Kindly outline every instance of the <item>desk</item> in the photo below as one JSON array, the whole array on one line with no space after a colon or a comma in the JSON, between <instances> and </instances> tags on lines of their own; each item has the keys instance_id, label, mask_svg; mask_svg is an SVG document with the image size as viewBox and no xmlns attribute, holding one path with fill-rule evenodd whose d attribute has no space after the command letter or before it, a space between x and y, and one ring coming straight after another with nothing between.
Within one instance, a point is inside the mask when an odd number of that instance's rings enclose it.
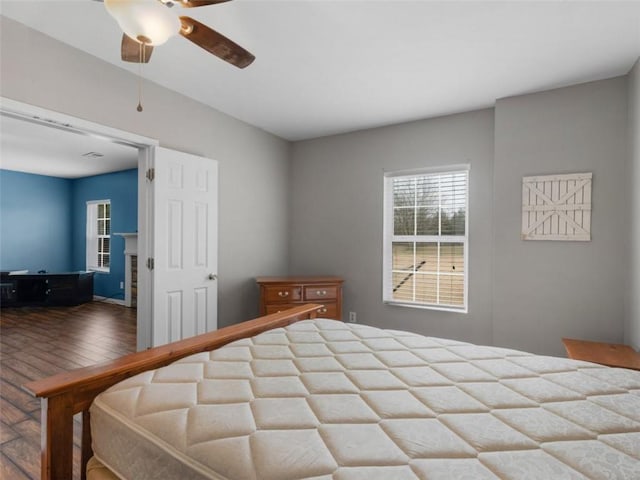
<instances>
[{"instance_id":1,"label":"desk","mask_svg":"<svg viewBox=\"0 0 640 480\"><path fill-rule=\"evenodd\" d=\"M19 274L12 275L5 273L0 274L0 307L76 305L91 301L93 297L93 280L94 272L71 272L67 273Z\"/></svg>"},{"instance_id":2,"label":"desk","mask_svg":"<svg viewBox=\"0 0 640 480\"><path fill-rule=\"evenodd\" d=\"M562 341L568 354L569 358L597 363L609 366L640 370L640 354L634 350L630 346L619 344L612 344L574 339L563 338Z\"/></svg>"}]
</instances>

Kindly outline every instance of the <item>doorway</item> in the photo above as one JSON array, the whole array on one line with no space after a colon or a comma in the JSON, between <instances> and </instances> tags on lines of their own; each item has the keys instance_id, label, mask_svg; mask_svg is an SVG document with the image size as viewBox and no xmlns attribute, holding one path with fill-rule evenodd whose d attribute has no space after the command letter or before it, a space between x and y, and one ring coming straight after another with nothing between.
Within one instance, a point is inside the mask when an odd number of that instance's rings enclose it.
<instances>
[{"instance_id":1,"label":"doorway","mask_svg":"<svg viewBox=\"0 0 640 480\"><path fill-rule=\"evenodd\" d=\"M137 149L138 210L137 215L137 289L137 351L217 329L217 262L218 166L217 161L203 157L159 147L156 140L0 97L0 114L71 133ZM87 219L90 205L95 207L98 233L100 238L100 225L108 221L109 201L102 198L96 207L95 201L87 202ZM100 267L100 258L104 259L104 252L98 251L98 272ZM90 222L87 221L86 230L88 239Z\"/></svg>"},{"instance_id":2,"label":"doorway","mask_svg":"<svg viewBox=\"0 0 640 480\"><path fill-rule=\"evenodd\" d=\"M138 233L137 244L137 257L141 259L149 258L151 236L148 232L152 211L152 193L146 184L147 180L146 175L153 159L153 148L159 144L156 140L133 134L37 107L5 98L0 98L0 113L3 118L26 123L33 126L44 127L50 132L57 131L78 139L96 141L106 149L135 149L134 169L137 166L137 192L138 212L134 232ZM137 349L142 350L151 346L151 285L152 279L149 271L145 268L137 268ZM99 160L100 157L90 158L84 159L88 162ZM36 142L35 137L25 141ZM100 154L99 149L95 149L99 151L87 153ZM134 233L132 232L113 232L117 233Z\"/></svg>"}]
</instances>

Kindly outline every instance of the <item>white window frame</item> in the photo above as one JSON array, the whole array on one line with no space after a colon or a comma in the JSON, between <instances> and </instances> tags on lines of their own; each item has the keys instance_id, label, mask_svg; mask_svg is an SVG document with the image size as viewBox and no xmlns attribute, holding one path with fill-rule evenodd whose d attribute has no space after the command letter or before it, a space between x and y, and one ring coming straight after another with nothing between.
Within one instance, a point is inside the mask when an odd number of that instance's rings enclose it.
<instances>
[{"instance_id":1,"label":"white window frame","mask_svg":"<svg viewBox=\"0 0 640 480\"><path fill-rule=\"evenodd\" d=\"M85 202L87 206L86 239L86 270L104 273L110 273L110 268L112 255L111 246L111 227L108 235L98 233L98 205L111 205L110 199L94 200ZM105 252L99 252L98 241L101 237L109 239L109 267L99 266L99 254ZM108 218L111 226L111 207L110 210L110 215Z\"/></svg>"},{"instance_id":2,"label":"white window frame","mask_svg":"<svg viewBox=\"0 0 640 480\"><path fill-rule=\"evenodd\" d=\"M462 164L411 170L388 172L384 172L384 203L383 236L383 303L393 305L425 309L464 313L468 313L468 286L469 270L468 266L469 250L469 178L470 164ZM393 184L394 179L401 177L406 178L414 178L422 176L451 174L463 172L467 173L465 203L465 235L414 235L406 236L394 235L394 207ZM464 251L464 269L463 306L458 306L417 301L399 300L393 298L393 242L438 243L438 251L441 243L462 243ZM442 276L442 272L436 271L438 279Z\"/></svg>"}]
</instances>

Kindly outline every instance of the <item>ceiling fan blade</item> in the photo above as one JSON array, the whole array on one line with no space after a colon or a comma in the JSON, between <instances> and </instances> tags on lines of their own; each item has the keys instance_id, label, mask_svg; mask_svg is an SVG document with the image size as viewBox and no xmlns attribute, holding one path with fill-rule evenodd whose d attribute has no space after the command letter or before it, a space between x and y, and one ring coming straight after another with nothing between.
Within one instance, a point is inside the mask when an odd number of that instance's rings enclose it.
<instances>
[{"instance_id":1,"label":"ceiling fan blade","mask_svg":"<svg viewBox=\"0 0 640 480\"><path fill-rule=\"evenodd\" d=\"M153 46L149 45L144 45L132 39L125 34L123 34L121 46L121 57L123 61L138 63L148 63L153 51ZM143 45L142 62L140 56L141 58L140 46Z\"/></svg>"},{"instance_id":2,"label":"ceiling fan blade","mask_svg":"<svg viewBox=\"0 0 640 480\"><path fill-rule=\"evenodd\" d=\"M182 7L189 8L205 6L216 4L223 3L230 1L231 0L176 0L176 3L180 4Z\"/></svg>"},{"instance_id":3,"label":"ceiling fan blade","mask_svg":"<svg viewBox=\"0 0 640 480\"><path fill-rule=\"evenodd\" d=\"M189 17L181 16L182 27L180 31L181 35L197 45L227 62L239 68L245 68L255 60L255 56L229 39L205 25Z\"/></svg>"}]
</instances>

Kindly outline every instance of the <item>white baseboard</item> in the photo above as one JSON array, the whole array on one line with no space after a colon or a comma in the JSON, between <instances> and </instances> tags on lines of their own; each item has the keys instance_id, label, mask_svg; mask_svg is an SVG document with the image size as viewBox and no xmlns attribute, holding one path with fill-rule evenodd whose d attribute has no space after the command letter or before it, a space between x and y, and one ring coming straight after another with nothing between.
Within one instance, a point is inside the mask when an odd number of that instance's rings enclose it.
<instances>
[{"instance_id":1,"label":"white baseboard","mask_svg":"<svg viewBox=\"0 0 640 480\"><path fill-rule=\"evenodd\" d=\"M117 299L104 297L102 296L94 295L93 298L94 301L100 301L106 303L115 304L117 305L126 306L125 301L121 299Z\"/></svg>"}]
</instances>

